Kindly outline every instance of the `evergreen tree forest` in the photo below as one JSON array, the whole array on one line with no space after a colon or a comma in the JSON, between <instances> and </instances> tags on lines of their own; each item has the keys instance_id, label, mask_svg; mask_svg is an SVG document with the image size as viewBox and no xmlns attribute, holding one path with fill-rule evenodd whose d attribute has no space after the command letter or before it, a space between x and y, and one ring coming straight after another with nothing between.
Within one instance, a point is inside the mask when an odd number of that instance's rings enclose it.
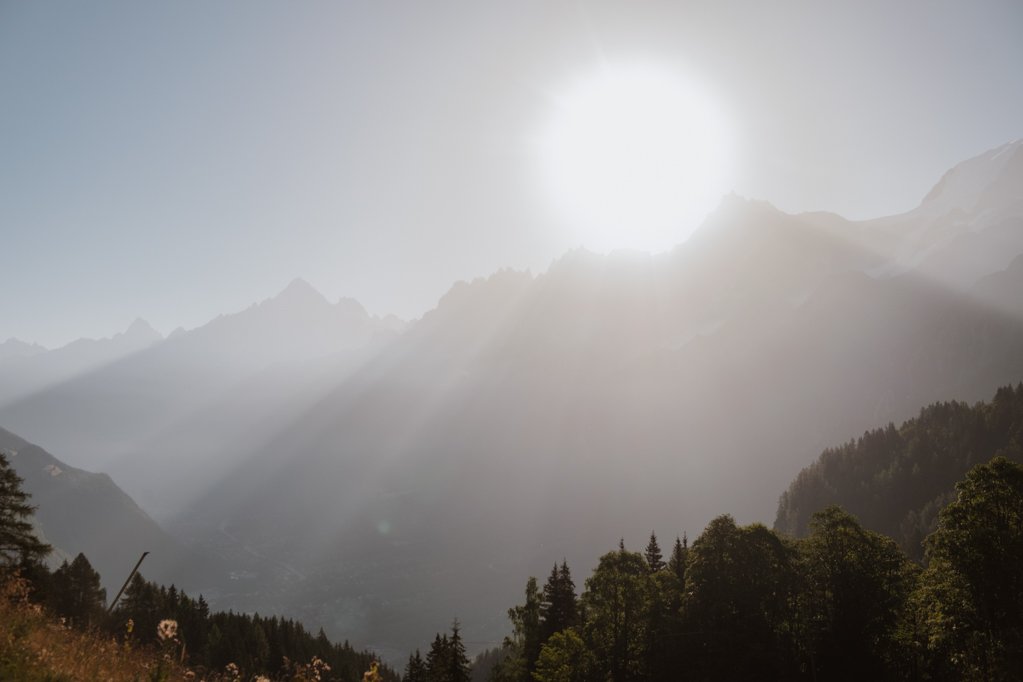
<instances>
[{"instance_id":1,"label":"evergreen tree forest","mask_svg":"<svg viewBox=\"0 0 1023 682\"><path fill-rule=\"evenodd\" d=\"M437 633L425 658L423 658L419 650L410 656L402 679L406 682L472 682L472 671L461 636L459 623L457 619L452 626L450 635Z\"/></svg>"},{"instance_id":2,"label":"evergreen tree forest","mask_svg":"<svg viewBox=\"0 0 1023 682\"><path fill-rule=\"evenodd\" d=\"M893 538L912 559L921 561L924 554L923 540L937 528L939 511L955 498L955 484L976 464L1000 455L1023 463L1023 384L998 388L992 400L971 405L960 402L941 402L925 407L918 416L897 427L893 424L864 433L862 437L836 448L825 450L816 462L802 470L780 500L774 528L789 535L803 536L808 532L812 513L831 505L838 505L857 517L865 527Z\"/></svg>"}]
</instances>

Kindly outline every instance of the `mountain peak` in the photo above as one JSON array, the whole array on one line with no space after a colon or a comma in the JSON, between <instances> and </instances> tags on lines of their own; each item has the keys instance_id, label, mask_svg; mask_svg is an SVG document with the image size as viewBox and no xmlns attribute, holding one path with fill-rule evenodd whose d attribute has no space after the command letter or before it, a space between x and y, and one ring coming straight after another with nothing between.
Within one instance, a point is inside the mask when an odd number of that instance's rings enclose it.
<instances>
[{"instance_id":1,"label":"mountain peak","mask_svg":"<svg viewBox=\"0 0 1023 682\"><path fill-rule=\"evenodd\" d=\"M145 340L159 340L163 338L161 334L151 326L148 322L141 318L136 318L120 336L136 339Z\"/></svg>"},{"instance_id":2,"label":"mountain peak","mask_svg":"<svg viewBox=\"0 0 1023 682\"><path fill-rule=\"evenodd\" d=\"M46 348L36 343L29 343L13 337L0 343L0 360L15 357L26 358L46 352Z\"/></svg>"},{"instance_id":3,"label":"mountain peak","mask_svg":"<svg viewBox=\"0 0 1023 682\"><path fill-rule=\"evenodd\" d=\"M338 311L355 317L364 318L369 318L368 313L363 305L355 299L350 297L341 297L334 306Z\"/></svg>"},{"instance_id":4,"label":"mountain peak","mask_svg":"<svg viewBox=\"0 0 1023 682\"><path fill-rule=\"evenodd\" d=\"M129 326L126 331L126 333L146 333L155 331L151 325L147 321L142 318L136 318Z\"/></svg>"},{"instance_id":5,"label":"mountain peak","mask_svg":"<svg viewBox=\"0 0 1023 682\"><path fill-rule=\"evenodd\" d=\"M1004 172L1011 169L1017 156L1023 152L1023 139L1016 139L971 158L958 164L945 173L922 201L920 208L930 213L943 214L956 209L968 212L976 210L986 190L997 182Z\"/></svg>"},{"instance_id":6,"label":"mountain peak","mask_svg":"<svg viewBox=\"0 0 1023 682\"><path fill-rule=\"evenodd\" d=\"M298 301L314 301L317 303L327 303L326 298L308 282L301 278L294 278L273 300Z\"/></svg>"}]
</instances>

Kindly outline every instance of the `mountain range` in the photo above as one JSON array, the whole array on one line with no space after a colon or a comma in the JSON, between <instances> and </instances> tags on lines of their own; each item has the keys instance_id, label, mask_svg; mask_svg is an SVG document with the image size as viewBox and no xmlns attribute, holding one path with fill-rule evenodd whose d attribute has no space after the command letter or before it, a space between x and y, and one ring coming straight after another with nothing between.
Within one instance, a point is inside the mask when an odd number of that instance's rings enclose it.
<instances>
[{"instance_id":1,"label":"mountain range","mask_svg":"<svg viewBox=\"0 0 1023 682\"><path fill-rule=\"evenodd\" d=\"M193 550L218 557L230 571L214 589L224 607L289 613L381 652L402 655L458 615L476 645L498 642L506 630L505 607L517 600L521 575L541 574L562 558L586 567L613 540L645 541L652 521L661 535L699 531L710 518L727 510L743 522L772 519L779 491L823 449L887 421L900 422L936 400L976 401L1023 376L1023 142L1016 140L951 168L915 210L857 223L829 213L787 214L764 202L729 195L688 241L662 254L569 252L540 274L507 270L453 286L431 311L413 323L371 317L354 301L329 302L300 280L275 298L193 330L150 340L104 360L60 365L55 350L0 361L0 385L24 387L2 393L0 423L88 468L106 471Z\"/></svg>"}]
</instances>

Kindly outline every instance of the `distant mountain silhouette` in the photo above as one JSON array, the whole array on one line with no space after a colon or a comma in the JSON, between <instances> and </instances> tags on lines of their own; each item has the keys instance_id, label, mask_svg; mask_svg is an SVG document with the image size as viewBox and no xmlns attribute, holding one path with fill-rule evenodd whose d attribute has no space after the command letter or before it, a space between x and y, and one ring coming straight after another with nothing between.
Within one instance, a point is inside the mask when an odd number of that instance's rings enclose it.
<instances>
[{"instance_id":1,"label":"distant mountain silhouette","mask_svg":"<svg viewBox=\"0 0 1023 682\"><path fill-rule=\"evenodd\" d=\"M123 332L106 339L80 339L54 350L49 350L12 339L1 345L8 351L0 353L0 406L74 378L149 347L162 340L162 336L143 320L137 319Z\"/></svg>"},{"instance_id":2,"label":"distant mountain silhouette","mask_svg":"<svg viewBox=\"0 0 1023 682\"><path fill-rule=\"evenodd\" d=\"M27 343L15 338L10 338L0 344L0 363L16 358L26 358L46 352L46 348L34 343Z\"/></svg>"},{"instance_id":3,"label":"distant mountain silhouette","mask_svg":"<svg viewBox=\"0 0 1023 682\"><path fill-rule=\"evenodd\" d=\"M404 325L398 320L373 318L352 298L332 304L303 280L295 280L278 295L235 314L223 315L196 329L178 332L161 342L144 336L140 322L108 343L147 338L148 342L133 352L114 355L106 362L0 407L0 421L53 449L74 454L77 463L110 472L118 482L158 511L171 506L186 507L191 493L233 462L230 453L239 451L259 429L260 415L276 420L302 407L321 384L339 382L350 366L394 336ZM46 354L38 356L37 374L49 376L54 373ZM102 342L76 342L65 349ZM190 468L201 463L201 472Z\"/></svg>"}]
</instances>

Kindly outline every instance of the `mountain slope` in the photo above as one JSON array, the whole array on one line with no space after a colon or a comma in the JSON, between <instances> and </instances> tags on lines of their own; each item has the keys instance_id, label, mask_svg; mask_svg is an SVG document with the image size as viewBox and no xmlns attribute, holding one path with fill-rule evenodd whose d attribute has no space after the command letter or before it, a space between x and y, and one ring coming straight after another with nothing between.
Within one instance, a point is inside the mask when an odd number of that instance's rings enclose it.
<instances>
[{"instance_id":1,"label":"mountain slope","mask_svg":"<svg viewBox=\"0 0 1023 682\"><path fill-rule=\"evenodd\" d=\"M88 472L70 466L49 453L0 427L0 447L7 455L13 468L24 481L23 489L31 495L31 503L37 507L35 518L46 540L58 550L58 555L74 557L80 552L84 553L101 576L109 596L113 597L143 551L150 551L142 569L145 575L165 583L189 586L196 589L209 585L214 568L208 560L200 561L166 533L129 497L113 483L108 475Z\"/></svg>"},{"instance_id":2,"label":"mountain slope","mask_svg":"<svg viewBox=\"0 0 1023 682\"><path fill-rule=\"evenodd\" d=\"M885 255L888 264L882 269L890 273L914 270L920 275L945 286L961 290L970 287L983 277L1007 267L1015 256L1023 251L1023 141L1016 140L962 162L946 173L916 209L905 214L860 223L855 232L857 241L865 247Z\"/></svg>"}]
</instances>

